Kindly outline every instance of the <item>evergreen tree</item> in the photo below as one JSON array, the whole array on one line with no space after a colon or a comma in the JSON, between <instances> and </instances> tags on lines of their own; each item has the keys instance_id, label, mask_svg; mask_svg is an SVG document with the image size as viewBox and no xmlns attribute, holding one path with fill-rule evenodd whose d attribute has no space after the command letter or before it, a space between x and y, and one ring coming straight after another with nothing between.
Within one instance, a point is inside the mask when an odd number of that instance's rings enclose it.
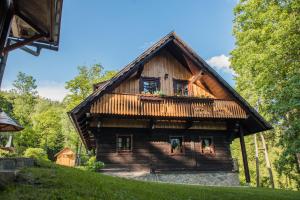
<instances>
[{"instance_id":1,"label":"evergreen tree","mask_svg":"<svg viewBox=\"0 0 300 200\"><path fill-rule=\"evenodd\" d=\"M34 113L34 109L37 102L37 89L36 80L31 76L26 75L25 73L19 72L16 79L13 83L14 87L11 92L13 94L9 96L13 105L13 113L15 117L25 129L18 133L17 132L15 139L15 143L20 154L22 152L27 148L30 147L35 147L39 145L39 137L33 129L33 126L31 120L32 114Z\"/></svg>"}]
</instances>

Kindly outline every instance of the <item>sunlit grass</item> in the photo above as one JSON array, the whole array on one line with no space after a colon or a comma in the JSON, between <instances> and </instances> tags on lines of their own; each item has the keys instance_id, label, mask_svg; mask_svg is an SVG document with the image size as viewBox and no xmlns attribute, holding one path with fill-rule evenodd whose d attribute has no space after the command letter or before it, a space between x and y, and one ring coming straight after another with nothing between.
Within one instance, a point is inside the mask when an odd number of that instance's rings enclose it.
<instances>
[{"instance_id":1,"label":"sunlit grass","mask_svg":"<svg viewBox=\"0 0 300 200\"><path fill-rule=\"evenodd\" d=\"M112 177L96 173L73 168L60 167L53 165L43 165L43 167L29 168L21 171L18 181L15 185L11 185L4 191L0 195L0 200L19 199L68 199L115 199L119 200L150 199L160 200L167 199L176 199L180 200L191 199L223 199L227 200L244 199L268 199L272 200L295 199L300 199L300 193L296 192L280 190L248 188L242 187L209 187L186 185L178 185L138 181Z\"/></svg>"}]
</instances>

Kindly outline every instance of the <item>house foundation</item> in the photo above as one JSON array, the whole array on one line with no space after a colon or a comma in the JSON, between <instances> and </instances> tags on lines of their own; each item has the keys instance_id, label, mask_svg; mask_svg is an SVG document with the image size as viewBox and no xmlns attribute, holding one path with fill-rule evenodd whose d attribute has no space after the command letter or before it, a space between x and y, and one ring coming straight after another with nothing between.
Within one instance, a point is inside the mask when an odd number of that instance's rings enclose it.
<instances>
[{"instance_id":1,"label":"house foundation","mask_svg":"<svg viewBox=\"0 0 300 200\"><path fill-rule=\"evenodd\" d=\"M219 171L207 172L191 171L187 172L177 171L171 172L155 173L143 172L145 173L139 172L104 172L104 174L120 177L138 180L156 182L158 182L180 184L205 185L203 186L240 186L239 176L239 172L231 172Z\"/></svg>"}]
</instances>

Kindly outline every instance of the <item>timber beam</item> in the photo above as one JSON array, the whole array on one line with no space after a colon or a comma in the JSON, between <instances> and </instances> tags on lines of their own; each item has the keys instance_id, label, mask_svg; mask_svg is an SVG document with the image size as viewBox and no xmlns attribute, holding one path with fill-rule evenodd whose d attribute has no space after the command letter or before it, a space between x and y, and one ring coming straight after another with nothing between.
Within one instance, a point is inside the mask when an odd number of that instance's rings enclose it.
<instances>
[{"instance_id":1,"label":"timber beam","mask_svg":"<svg viewBox=\"0 0 300 200\"><path fill-rule=\"evenodd\" d=\"M185 129L188 129L192 127L193 125L193 121L191 120L187 120L185 124Z\"/></svg>"},{"instance_id":2,"label":"timber beam","mask_svg":"<svg viewBox=\"0 0 300 200\"><path fill-rule=\"evenodd\" d=\"M14 6L12 1L7 0L3 0L1 3L3 7L3 10L1 10L0 19L0 53L2 54L4 48L7 42L7 39L11 30L11 24L14 14Z\"/></svg>"},{"instance_id":3,"label":"timber beam","mask_svg":"<svg viewBox=\"0 0 300 200\"><path fill-rule=\"evenodd\" d=\"M142 73L144 69L144 65L143 64L139 66L137 72L135 76L136 79L139 79L140 78Z\"/></svg>"},{"instance_id":4,"label":"timber beam","mask_svg":"<svg viewBox=\"0 0 300 200\"><path fill-rule=\"evenodd\" d=\"M24 39L24 40L17 43L15 43L11 45L4 47L3 52L3 54L7 54L8 52L24 46L32 43L35 41L36 41L44 37L43 35L38 34L30 38L26 39Z\"/></svg>"},{"instance_id":5,"label":"timber beam","mask_svg":"<svg viewBox=\"0 0 300 200\"><path fill-rule=\"evenodd\" d=\"M2 80L5 69L8 56L8 54L6 54L3 56L0 55L0 87L1 89Z\"/></svg>"},{"instance_id":6,"label":"timber beam","mask_svg":"<svg viewBox=\"0 0 300 200\"><path fill-rule=\"evenodd\" d=\"M250 181L250 176L248 163L247 156L246 148L244 138L244 130L242 126L239 127L239 132L240 142L242 154L244 169L246 181L249 185Z\"/></svg>"},{"instance_id":7,"label":"timber beam","mask_svg":"<svg viewBox=\"0 0 300 200\"><path fill-rule=\"evenodd\" d=\"M189 81L190 83L194 83L198 80L202 80L200 79L205 75L203 71L201 69L200 72L190 78Z\"/></svg>"}]
</instances>

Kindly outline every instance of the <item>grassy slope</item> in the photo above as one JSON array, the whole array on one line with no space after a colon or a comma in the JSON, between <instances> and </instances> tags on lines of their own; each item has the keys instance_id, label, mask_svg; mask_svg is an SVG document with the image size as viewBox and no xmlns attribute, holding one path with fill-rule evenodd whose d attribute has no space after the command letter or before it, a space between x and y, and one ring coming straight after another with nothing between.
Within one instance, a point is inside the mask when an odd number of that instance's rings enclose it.
<instances>
[{"instance_id":1,"label":"grassy slope","mask_svg":"<svg viewBox=\"0 0 300 200\"><path fill-rule=\"evenodd\" d=\"M41 199L45 200L64 199L116 199L120 200L125 199L154 199L158 200L169 199L176 199L180 200L191 199L226 199L230 200L241 199L270 199L274 200L293 199L300 199L300 192L293 192L289 191L265 189L245 188L208 187L181 185L163 184L137 181L111 177L96 173L84 171L77 169L58 167L51 167L29 168L22 171L19 180L17 184L8 188L4 191L0 193L0 199Z\"/></svg>"}]
</instances>

